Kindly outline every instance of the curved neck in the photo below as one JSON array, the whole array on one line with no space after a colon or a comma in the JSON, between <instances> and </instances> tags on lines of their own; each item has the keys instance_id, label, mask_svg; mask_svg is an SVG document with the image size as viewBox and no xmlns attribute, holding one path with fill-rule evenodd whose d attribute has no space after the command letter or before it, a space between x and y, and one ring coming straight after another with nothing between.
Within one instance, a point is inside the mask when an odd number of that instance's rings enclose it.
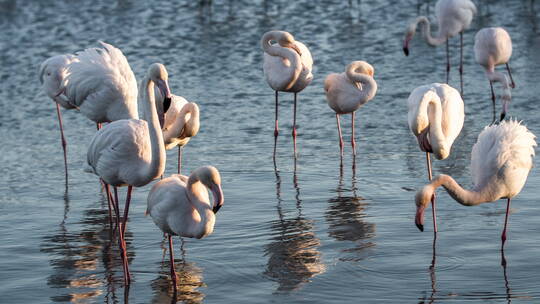
<instances>
[{"instance_id":1,"label":"curved neck","mask_svg":"<svg viewBox=\"0 0 540 304\"><path fill-rule=\"evenodd\" d=\"M430 184L433 188L433 192L438 186L443 186L452 198L462 205L469 206L473 206L478 205L482 203L489 202L493 201L500 198L488 189L471 190L467 190L461 187L452 177L447 175L441 174L434 178Z\"/></svg>"},{"instance_id":2,"label":"curved neck","mask_svg":"<svg viewBox=\"0 0 540 304\"><path fill-rule=\"evenodd\" d=\"M261 38L261 43L263 51L269 55L279 57L288 60L289 64L285 63L284 66L289 71L288 75L290 76L287 80L288 86L283 90L288 90L294 85L298 78L302 70L302 66L301 59L298 53L290 48L271 44L271 41L276 39L272 33L267 33Z\"/></svg>"},{"instance_id":3,"label":"curved neck","mask_svg":"<svg viewBox=\"0 0 540 304\"><path fill-rule=\"evenodd\" d=\"M421 28L422 35L423 37L429 45L433 46L437 46L442 44L447 41L447 37L445 36L441 36L440 33L440 28L438 37L433 37L431 34L431 25L428 18L424 16L419 16L411 25L412 30L413 28L413 33L414 33L418 24L420 24Z\"/></svg>"},{"instance_id":4,"label":"curved neck","mask_svg":"<svg viewBox=\"0 0 540 304\"><path fill-rule=\"evenodd\" d=\"M424 122L429 124L429 136L430 144L435 154L439 153L439 151L446 150L446 142L444 134L442 130L442 107L440 97L432 90L428 90L423 96L418 108L419 114L418 112L417 119L419 120L423 120Z\"/></svg>"},{"instance_id":5,"label":"curved neck","mask_svg":"<svg viewBox=\"0 0 540 304\"><path fill-rule=\"evenodd\" d=\"M491 66L486 69L485 73L488 79L492 82L497 82L501 83L503 90L502 96L504 100L505 98L509 100L511 99L511 87L510 82L508 78L505 74L498 72L494 70L494 66Z\"/></svg>"},{"instance_id":6,"label":"curved neck","mask_svg":"<svg viewBox=\"0 0 540 304\"><path fill-rule=\"evenodd\" d=\"M182 107L175 120L171 127L163 130L163 134L164 138L180 138L193 137L198 133L200 124L199 123L199 110L198 106L194 103L187 103Z\"/></svg>"},{"instance_id":7,"label":"curved neck","mask_svg":"<svg viewBox=\"0 0 540 304\"><path fill-rule=\"evenodd\" d=\"M144 169L142 168L141 176L148 180L148 182L162 175L165 168L165 151L161 129L156 109L154 93L154 84L147 75L144 79L140 88L139 95L144 102L142 103L143 113L143 119L147 122L151 148L151 160Z\"/></svg>"},{"instance_id":8,"label":"curved neck","mask_svg":"<svg viewBox=\"0 0 540 304\"><path fill-rule=\"evenodd\" d=\"M201 217L201 223L205 223L210 216L214 214L209 199L208 191L205 185L201 183L197 175L192 173L188 178L187 187L187 194L190 201L193 207L197 210Z\"/></svg>"},{"instance_id":9,"label":"curved neck","mask_svg":"<svg viewBox=\"0 0 540 304\"><path fill-rule=\"evenodd\" d=\"M364 103L370 100L374 97L377 90L377 84L373 78L369 75L362 73L356 72L357 67L359 66L351 65L346 69L346 74L350 81L357 85L360 90L360 103Z\"/></svg>"}]
</instances>

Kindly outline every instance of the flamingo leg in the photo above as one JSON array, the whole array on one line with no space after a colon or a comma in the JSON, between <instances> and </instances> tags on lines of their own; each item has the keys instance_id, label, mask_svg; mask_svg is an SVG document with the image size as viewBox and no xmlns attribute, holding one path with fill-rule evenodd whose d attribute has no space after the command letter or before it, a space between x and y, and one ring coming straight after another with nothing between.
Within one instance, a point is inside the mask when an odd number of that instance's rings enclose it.
<instances>
[{"instance_id":1,"label":"flamingo leg","mask_svg":"<svg viewBox=\"0 0 540 304\"><path fill-rule=\"evenodd\" d=\"M168 234L169 249L170 263L171 277L175 292L177 289L177 278L175 270L174 261L173 247L173 243L171 234Z\"/></svg>"},{"instance_id":2,"label":"flamingo leg","mask_svg":"<svg viewBox=\"0 0 540 304\"><path fill-rule=\"evenodd\" d=\"M118 228L118 241L123 268L123 274L125 286L130 284L130 277L128 265L127 253L123 236L122 229L122 225L120 219L120 214L118 204L118 196L117 187L114 188L115 203L112 205L115 207L115 211L117 216L115 217L116 221L116 225Z\"/></svg>"},{"instance_id":3,"label":"flamingo leg","mask_svg":"<svg viewBox=\"0 0 540 304\"><path fill-rule=\"evenodd\" d=\"M56 107L59 125L61 136L61 143L63 150L64 162L65 172L65 176L66 186L67 184L68 179L67 162L67 150L66 152L67 147L67 143L64 136L62 119L60 109L60 105L56 102Z\"/></svg>"},{"instance_id":4,"label":"flamingo leg","mask_svg":"<svg viewBox=\"0 0 540 304\"><path fill-rule=\"evenodd\" d=\"M101 123L96 123L97 130L100 130L101 128Z\"/></svg>"},{"instance_id":5,"label":"flamingo leg","mask_svg":"<svg viewBox=\"0 0 540 304\"><path fill-rule=\"evenodd\" d=\"M182 153L182 146L178 146L178 174L180 174L181 170Z\"/></svg>"},{"instance_id":6,"label":"flamingo leg","mask_svg":"<svg viewBox=\"0 0 540 304\"><path fill-rule=\"evenodd\" d=\"M292 135L293 139L295 156L296 156L296 139L297 135L296 126L296 118L297 100L297 93L294 93L294 98L293 117L293 126Z\"/></svg>"},{"instance_id":7,"label":"flamingo leg","mask_svg":"<svg viewBox=\"0 0 540 304\"><path fill-rule=\"evenodd\" d=\"M512 76L510 68L508 63L506 63L506 67L511 81L511 86L514 90L515 86L515 83Z\"/></svg>"},{"instance_id":8,"label":"flamingo leg","mask_svg":"<svg viewBox=\"0 0 540 304\"><path fill-rule=\"evenodd\" d=\"M110 192L109 185L105 183L101 178L100 180L104 187L106 193L108 204L108 208L109 222L111 230L112 230L113 225L112 220L111 202L112 196L111 198Z\"/></svg>"},{"instance_id":9,"label":"flamingo leg","mask_svg":"<svg viewBox=\"0 0 540 304\"><path fill-rule=\"evenodd\" d=\"M278 91L275 91L275 126L274 137L277 137L279 133L278 124Z\"/></svg>"},{"instance_id":10,"label":"flamingo leg","mask_svg":"<svg viewBox=\"0 0 540 304\"><path fill-rule=\"evenodd\" d=\"M125 232L125 231L127 224L129 210L131 197L132 191L132 186L130 185L129 184L127 192L126 201L125 205L123 218L122 233L123 235Z\"/></svg>"},{"instance_id":11,"label":"flamingo leg","mask_svg":"<svg viewBox=\"0 0 540 304\"><path fill-rule=\"evenodd\" d=\"M433 226L435 237L436 237L437 230L436 213L436 207L435 192L431 198L432 208ZM430 182L432 179L432 169L430 157L429 152L426 152L426 159L428 171L428 176Z\"/></svg>"},{"instance_id":12,"label":"flamingo leg","mask_svg":"<svg viewBox=\"0 0 540 304\"><path fill-rule=\"evenodd\" d=\"M511 199L509 197L507 200L507 205L505 219L504 228L501 237L502 243L502 247L504 247L505 242L507 238L506 235L508 221L510 206Z\"/></svg>"},{"instance_id":13,"label":"flamingo leg","mask_svg":"<svg viewBox=\"0 0 540 304\"><path fill-rule=\"evenodd\" d=\"M461 96L463 96L463 32L460 32L460 64L459 68L460 80Z\"/></svg>"},{"instance_id":14,"label":"flamingo leg","mask_svg":"<svg viewBox=\"0 0 540 304\"><path fill-rule=\"evenodd\" d=\"M493 88L493 84L491 80L490 82L491 94L492 103L493 107L493 124L496 120L496 98L495 93Z\"/></svg>"},{"instance_id":15,"label":"flamingo leg","mask_svg":"<svg viewBox=\"0 0 540 304\"><path fill-rule=\"evenodd\" d=\"M340 123L339 114L336 113L337 126L338 130L339 137L339 141L340 153L342 157L343 155L344 143L343 141L341 129Z\"/></svg>"},{"instance_id":16,"label":"flamingo leg","mask_svg":"<svg viewBox=\"0 0 540 304\"><path fill-rule=\"evenodd\" d=\"M446 56L447 60L446 71L446 82L448 85L449 81L450 65L449 47L449 41L447 36L446 45Z\"/></svg>"},{"instance_id":17,"label":"flamingo leg","mask_svg":"<svg viewBox=\"0 0 540 304\"><path fill-rule=\"evenodd\" d=\"M352 125L351 144L353 152L353 155L356 155L356 150L355 133L355 112L352 112Z\"/></svg>"}]
</instances>

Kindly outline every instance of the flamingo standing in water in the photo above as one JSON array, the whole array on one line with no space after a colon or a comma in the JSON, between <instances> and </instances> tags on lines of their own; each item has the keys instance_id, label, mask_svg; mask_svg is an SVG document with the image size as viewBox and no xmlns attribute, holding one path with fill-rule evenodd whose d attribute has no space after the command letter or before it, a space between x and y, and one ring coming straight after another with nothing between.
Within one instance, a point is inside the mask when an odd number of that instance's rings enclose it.
<instances>
[{"instance_id":1,"label":"flamingo standing in water","mask_svg":"<svg viewBox=\"0 0 540 304\"><path fill-rule=\"evenodd\" d=\"M488 202L493 202L502 198L507 200L506 214L504 227L501 237L503 247L505 242L510 204L511 199L519 193L525 184L528 174L533 165L532 159L535 154L534 147L536 146L535 135L517 121L502 121L501 123L488 126L480 133L471 153L471 169L473 184L473 190L463 189L452 177L444 174L435 177L432 181L417 192L415 199L417 209L415 220L416 226L423 232L424 211L437 187L443 186L453 199L464 206L472 206Z\"/></svg>"},{"instance_id":2,"label":"flamingo standing in water","mask_svg":"<svg viewBox=\"0 0 540 304\"><path fill-rule=\"evenodd\" d=\"M58 119L59 123L64 154L65 173L67 182L67 168L66 145L59 106L69 109L77 109L88 118L96 123L99 130L101 123L124 119L138 119L137 102L137 85L135 77L124 55L120 50L109 44L100 41L102 48L90 48L73 55L69 54L54 56L46 60L41 64L39 73L41 82L47 95L56 102Z\"/></svg>"},{"instance_id":3,"label":"flamingo standing in water","mask_svg":"<svg viewBox=\"0 0 540 304\"><path fill-rule=\"evenodd\" d=\"M296 152L296 119L297 93L301 91L310 84L313 79L312 68L313 62L311 54L309 50L303 43L296 41L290 33L283 31L269 31L262 36L261 43L264 54L264 61L263 68L266 80L270 86L275 92L275 128L274 135L276 140L279 133L278 128L278 91L289 92L294 92L294 97L293 127L292 134Z\"/></svg>"},{"instance_id":4,"label":"flamingo standing in water","mask_svg":"<svg viewBox=\"0 0 540 304\"><path fill-rule=\"evenodd\" d=\"M166 156L163 138L155 103L154 86L157 86L163 95L169 98L168 76L163 64L155 63L150 66L147 74L140 84L139 97L142 101L144 120L140 119L118 120L107 125L98 131L91 140L88 150L86 171L98 175L107 185L108 192L108 185L117 186L128 186L123 221L119 220L118 200L114 205L116 209L120 245L124 267L124 278L127 285L130 280L124 235L128 216L132 187L142 187L164 173Z\"/></svg>"},{"instance_id":5,"label":"flamingo standing in water","mask_svg":"<svg viewBox=\"0 0 540 304\"><path fill-rule=\"evenodd\" d=\"M212 233L215 222L215 215L224 203L224 199L221 184L221 178L218 170L212 166L205 166L197 169L191 173L189 177L182 175L173 175L160 181L153 186L148 196L146 214L150 215L155 223L162 231L168 235L171 270L171 277L176 291L176 276L174 265L172 235L200 239ZM207 189L211 190L214 202L211 205Z\"/></svg>"},{"instance_id":6,"label":"flamingo standing in water","mask_svg":"<svg viewBox=\"0 0 540 304\"><path fill-rule=\"evenodd\" d=\"M340 74L334 73L327 76L325 80L325 91L328 104L336 113L337 126L339 135L340 154L343 156L343 148L344 146L341 131L339 115L351 113L352 117L352 128L351 143L353 150L353 154L356 155L354 132L355 112L362 106L375 96L377 89L377 84L373 78L374 72L374 68L368 63L364 61L354 61L346 67L345 72Z\"/></svg>"},{"instance_id":7,"label":"flamingo standing in water","mask_svg":"<svg viewBox=\"0 0 540 304\"><path fill-rule=\"evenodd\" d=\"M502 104L502 111L499 120L503 120L506 114L509 103L511 99L511 95L510 88L515 88L515 84L512 76L508 62L512 53L512 44L510 36L507 31L499 27L491 27L482 29L476 33L475 40L474 49L476 61L485 68L485 72L490 84L493 107L493 121L495 121L495 94L493 88L493 82L499 82L503 85ZM495 66L505 64L511 81L502 73L495 71Z\"/></svg>"},{"instance_id":8,"label":"flamingo standing in water","mask_svg":"<svg viewBox=\"0 0 540 304\"><path fill-rule=\"evenodd\" d=\"M446 84L432 83L434 84L424 85L417 88L411 93L408 99L408 123L410 129L417 138L420 149L426 153L426 157L428 172L428 180L432 180L431 162L429 153L433 153L437 159L441 160L448 157L453 143L459 134L463 126L464 118L464 103L458 91ZM431 198L432 205L434 233L437 232L436 218L435 197Z\"/></svg>"},{"instance_id":9,"label":"flamingo standing in water","mask_svg":"<svg viewBox=\"0 0 540 304\"><path fill-rule=\"evenodd\" d=\"M172 94L170 94L170 99L163 96L158 88L154 89L155 94L157 111L159 117L164 139L165 147L168 150L178 147L178 173L180 175L183 146L187 144L191 138L195 136L199 130L199 108L197 104L193 102L189 102L183 97Z\"/></svg>"},{"instance_id":10,"label":"flamingo standing in water","mask_svg":"<svg viewBox=\"0 0 540 304\"><path fill-rule=\"evenodd\" d=\"M431 36L431 26L429 20L426 16L417 17L408 27L403 45L403 49L406 56L409 56L409 42L414 37L418 24L421 24L422 34L429 46L437 46L446 42L446 55L447 59L446 76L446 83L450 82L449 81L450 63L448 39L458 34L460 35L460 63L459 70L460 76L461 94L463 94L463 31L470 27L473 17L477 11L476 7L472 1L468 0L438 0L435 7L438 24L438 33L436 37Z\"/></svg>"}]
</instances>

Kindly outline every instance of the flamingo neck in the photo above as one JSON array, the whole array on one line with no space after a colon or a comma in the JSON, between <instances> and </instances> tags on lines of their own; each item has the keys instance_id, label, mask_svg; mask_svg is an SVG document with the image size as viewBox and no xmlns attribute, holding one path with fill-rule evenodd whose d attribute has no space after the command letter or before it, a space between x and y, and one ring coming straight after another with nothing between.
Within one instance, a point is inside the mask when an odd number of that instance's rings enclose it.
<instances>
[{"instance_id":1,"label":"flamingo neck","mask_svg":"<svg viewBox=\"0 0 540 304\"><path fill-rule=\"evenodd\" d=\"M488 79L492 82L497 82L501 83L503 91L501 96L503 100L508 100L508 102L511 98L511 87L510 82L508 78L505 74L498 72L494 70L494 66L487 67L485 73Z\"/></svg>"},{"instance_id":2,"label":"flamingo neck","mask_svg":"<svg viewBox=\"0 0 540 304\"><path fill-rule=\"evenodd\" d=\"M417 120L422 121L422 125L428 124L429 130L429 142L432 148L433 153L437 159L443 159L447 157L449 153L449 148L444 134L442 128L442 107L440 98L436 92L432 90L428 90L424 95L420 103L418 110Z\"/></svg>"},{"instance_id":3,"label":"flamingo neck","mask_svg":"<svg viewBox=\"0 0 540 304\"><path fill-rule=\"evenodd\" d=\"M423 37L430 46L437 46L442 44L447 41L448 37L444 36L441 35L441 29L439 29L439 33L437 37L433 37L431 33L431 25L428 18L424 16L420 16L412 23L410 27L412 31L413 35L416 30L417 25L420 24L421 28L422 35Z\"/></svg>"},{"instance_id":4,"label":"flamingo neck","mask_svg":"<svg viewBox=\"0 0 540 304\"><path fill-rule=\"evenodd\" d=\"M161 129L156 109L154 93L154 84L148 76L143 81L139 93L141 97L144 97L145 102L142 103L143 113L143 119L147 122L151 148L151 162L142 170L141 179L144 179L147 183L163 174L165 167L165 151Z\"/></svg>"},{"instance_id":5,"label":"flamingo neck","mask_svg":"<svg viewBox=\"0 0 540 304\"><path fill-rule=\"evenodd\" d=\"M284 65L287 71L288 78L286 80L287 86L282 90L289 90L296 82L302 71L303 67L300 56L299 54L290 48L271 44L271 40L277 40L275 36L272 32L264 34L261 40L262 50L269 55L279 57L285 60Z\"/></svg>"},{"instance_id":6,"label":"flamingo neck","mask_svg":"<svg viewBox=\"0 0 540 304\"><path fill-rule=\"evenodd\" d=\"M202 237L209 234L213 231L213 228L215 220L215 216L210 203L209 198L208 192L205 185L200 181L197 175L192 173L189 178L187 184L187 195L189 200L198 213L200 217L200 221L197 223L196 234L198 238Z\"/></svg>"},{"instance_id":7,"label":"flamingo neck","mask_svg":"<svg viewBox=\"0 0 540 304\"><path fill-rule=\"evenodd\" d=\"M369 75L362 73L356 72L356 69L360 67L357 65L349 65L346 71L346 74L350 81L355 84L359 85L360 93L360 103L363 104L368 101L372 99L375 95L377 90L377 84L374 79L374 78Z\"/></svg>"},{"instance_id":8,"label":"flamingo neck","mask_svg":"<svg viewBox=\"0 0 540 304\"><path fill-rule=\"evenodd\" d=\"M194 103L187 103L182 107L175 120L172 126L167 128L163 130L163 134L164 138L177 138L181 139L195 136L198 133L200 125L199 122L199 110L198 106Z\"/></svg>"},{"instance_id":9,"label":"flamingo neck","mask_svg":"<svg viewBox=\"0 0 540 304\"><path fill-rule=\"evenodd\" d=\"M492 188L486 187L480 189L468 190L461 187L451 176L442 174L435 177L429 185L433 191L440 186L443 186L451 197L459 203L459 204L467 206L473 206L478 205L482 203L489 202L493 201L499 198L498 193L494 192Z\"/></svg>"}]
</instances>

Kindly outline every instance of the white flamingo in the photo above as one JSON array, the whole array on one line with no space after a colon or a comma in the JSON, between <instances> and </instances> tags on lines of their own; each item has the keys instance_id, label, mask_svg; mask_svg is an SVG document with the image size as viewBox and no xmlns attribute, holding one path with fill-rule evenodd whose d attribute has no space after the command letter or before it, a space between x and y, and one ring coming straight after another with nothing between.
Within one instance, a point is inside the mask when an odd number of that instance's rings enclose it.
<instances>
[{"instance_id":1,"label":"white flamingo","mask_svg":"<svg viewBox=\"0 0 540 304\"><path fill-rule=\"evenodd\" d=\"M290 33L283 31L269 31L262 36L261 43L264 54L264 61L263 68L266 80L270 86L275 92L275 130L274 135L276 139L279 133L278 128L278 91L289 92L294 92L294 97L293 127L292 134L295 148L296 146L296 113L297 93L301 91L310 84L313 79L312 68L313 62L311 54L309 50L303 43L296 41Z\"/></svg>"},{"instance_id":2,"label":"white flamingo","mask_svg":"<svg viewBox=\"0 0 540 304\"><path fill-rule=\"evenodd\" d=\"M510 36L507 31L499 27L492 27L488 28L484 28L476 33L474 48L476 61L485 68L485 73L490 83L494 117L493 119L495 122L495 94L493 88L493 82L500 82L503 88L502 101L502 111L499 120L503 120L506 114L509 103L511 99L511 94L510 89L515 87L508 62L512 53L512 44ZM502 73L495 71L495 66L505 64L511 81Z\"/></svg>"},{"instance_id":3,"label":"white flamingo","mask_svg":"<svg viewBox=\"0 0 540 304\"><path fill-rule=\"evenodd\" d=\"M98 175L107 185L118 186L128 186L123 222L119 221L119 209L115 210L117 214L117 223L119 227L119 239L124 265L125 280L128 285L130 280L124 237L124 233L128 216L132 187L142 187L163 174L165 166L166 156L162 133L156 109L154 93L154 86L158 87L165 97L169 93L167 72L162 64L155 63L150 66L147 74L141 83L139 94L142 104L144 119L132 119L115 121L107 125L98 131L91 140L88 150L86 171ZM113 205L118 209L118 201Z\"/></svg>"},{"instance_id":4,"label":"white flamingo","mask_svg":"<svg viewBox=\"0 0 540 304\"><path fill-rule=\"evenodd\" d=\"M428 18L424 16L417 17L409 26L404 40L403 49L406 56L409 54L409 43L415 34L417 25L421 24L422 34L429 46L437 46L446 42L446 55L447 59L446 76L446 84L449 80L450 64L448 39L458 34L460 35L460 64L459 69L460 77L461 93L463 93L463 31L470 27L473 17L477 11L476 7L472 1L468 0L438 0L435 7L438 24L438 33L436 37L431 36L431 26Z\"/></svg>"},{"instance_id":5,"label":"white flamingo","mask_svg":"<svg viewBox=\"0 0 540 304\"><path fill-rule=\"evenodd\" d=\"M504 228L501 237L503 246L506 239L506 232L511 198L517 195L524 186L529 172L533 165L532 158L535 154L534 147L536 146L535 135L517 121L503 121L499 124L487 126L479 135L477 141L472 149L471 158L471 171L473 183L473 190L464 189L449 175L440 175L434 178L431 182L416 193L415 201L417 208L415 222L418 228L423 232L423 216L425 208L429 205L429 201L438 186L443 186L450 195L459 203L466 206L472 206L488 202L493 202L499 199L507 199L507 204Z\"/></svg>"},{"instance_id":6,"label":"white flamingo","mask_svg":"<svg viewBox=\"0 0 540 304\"><path fill-rule=\"evenodd\" d=\"M172 94L170 98L165 98L156 87L155 92L157 111L161 125L165 147L168 150L178 147L178 174L180 174L181 167L182 153L183 148L189 141L193 137L198 133L200 125L199 118L199 108L197 104L193 102L189 102L183 97Z\"/></svg>"},{"instance_id":7,"label":"white flamingo","mask_svg":"<svg viewBox=\"0 0 540 304\"><path fill-rule=\"evenodd\" d=\"M356 155L354 131L355 113L358 109L374 97L377 90L377 84L374 79L374 68L368 63L364 61L353 61L346 67L345 72L340 74L332 73L326 77L324 87L328 104L336 113L337 126L339 135L340 154L343 155L343 143L339 115L351 113L352 117L352 128L351 143L353 150L353 154Z\"/></svg>"},{"instance_id":8,"label":"white flamingo","mask_svg":"<svg viewBox=\"0 0 540 304\"><path fill-rule=\"evenodd\" d=\"M408 99L408 120L409 128L417 138L420 149L426 153L426 157L428 172L428 179L432 180L431 162L429 153L433 153L437 159L441 160L448 157L453 143L459 134L463 126L464 120L464 104L459 92L455 89L446 84L433 83L428 85L421 86L412 91ZM437 232L436 218L435 197L431 199L432 205L434 232Z\"/></svg>"},{"instance_id":9,"label":"white flamingo","mask_svg":"<svg viewBox=\"0 0 540 304\"><path fill-rule=\"evenodd\" d=\"M88 118L96 123L99 129L101 123L124 119L138 119L137 104L137 85L135 77L125 57L120 50L109 44L100 41L102 48L90 48L77 53L76 56L70 54L55 56L46 60L41 64L39 73L41 81L47 94L57 103L57 111L64 153L65 172L67 181L66 142L64 136L59 105L67 109L77 109Z\"/></svg>"},{"instance_id":10,"label":"white flamingo","mask_svg":"<svg viewBox=\"0 0 540 304\"><path fill-rule=\"evenodd\" d=\"M174 265L172 235L200 239L212 233L214 228L215 220L215 215L223 204L224 200L221 184L221 178L218 170L212 166L205 166L197 169L191 173L189 177L182 175L173 175L160 181L153 186L148 196L146 214L150 215L155 223L162 231L168 235L171 271L171 276L176 290L176 276ZM214 202L211 205L207 188L212 192Z\"/></svg>"}]
</instances>

